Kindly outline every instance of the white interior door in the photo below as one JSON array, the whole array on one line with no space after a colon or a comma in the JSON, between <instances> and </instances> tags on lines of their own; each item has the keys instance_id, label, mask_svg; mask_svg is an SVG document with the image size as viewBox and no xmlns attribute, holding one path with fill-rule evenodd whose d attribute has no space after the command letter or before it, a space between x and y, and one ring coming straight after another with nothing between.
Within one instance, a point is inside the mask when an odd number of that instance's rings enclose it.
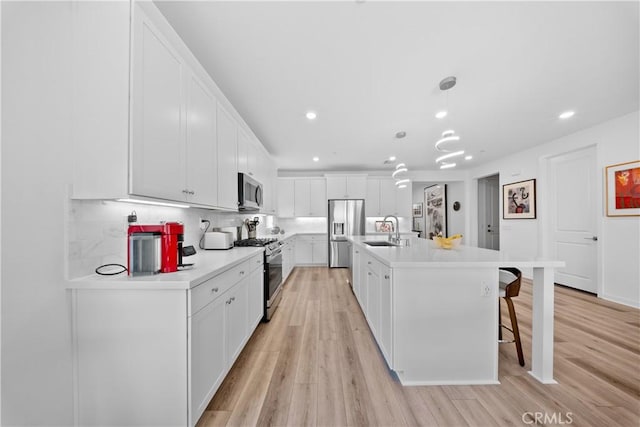
<instances>
[{"instance_id":1,"label":"white interior door","mask_svg":"<svg viewBox=\"0 0 640 427\"><path fill-rule=\"evenodd\" d=\"M500 246L500 225L499 220L500 198L499 175L492 175L478 180L478 201L479 213L478 234L479 232L478 246L483 248L490 249L499 250Z\"/></svg>"},{"instance_id":2,"label":"white interior door","mask_svg":"<svg viewBox=\"0 0 640 427\"><path fill-rule=\"evenodd\" d=\"M550 221L552 234L551 243L551 258L566 261L566 268L556 269L555 282L561 284L597 294L597 241L596 228L597 208L595 199L597 192L596 184L597 174L595 156L595 146L584 149L551 158L549 163Z\"/></svg>"}]
</instances>

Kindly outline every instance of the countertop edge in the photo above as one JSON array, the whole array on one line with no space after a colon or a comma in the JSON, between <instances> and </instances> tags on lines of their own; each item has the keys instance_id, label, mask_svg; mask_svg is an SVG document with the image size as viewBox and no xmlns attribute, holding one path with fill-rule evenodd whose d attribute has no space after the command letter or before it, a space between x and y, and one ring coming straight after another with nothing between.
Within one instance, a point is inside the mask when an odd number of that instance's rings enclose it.
<instances>
[{"instance_id":1,"label":"countertop edge","mask_svg":"<svg viewBox=\"0 0 640 427\"><path fill-rule=\"evenodd\" d=\"M131 277L126 275L110 276L102 276L94 274L66 281L66 289L71 290L93 289L112 290L186 290L191 289L241 263L246 261L265 249L261 247L248 247L243 249L236 248L233 254L238 256L232 260L219 265L214 261L207 262L206 258L214 258L216 253L209 251L205 252L200 258L196 264L205 264L196 268L182 270L172 273L161 273L156 275Z\"/></svg>"},{"instance_id":2,"label":"countertop edge","mask_svg":"<svg viewBox=\"0 0 640 427\"><path fill-rule=\"evenodd\" d=\"M420 268L435 268L454 269L463 267L466 268L495 268L509 266L520 268L558 268L565 267L566 263L563 261L544 259L516 259L481 260L459 261L439 261L435 260L423 261L418 260L404 261L397 261L391 260L384 255L390 250L412 250L413 246L403 246L396 248L378 248L368 246L358 239L364 236L358 236L358 238L349 237L348 240L365 250L369 255L391 268L419 269ZM429 250L440 251L450 251L454 252L460 250L455 248L449 250L433 248L429 248ZM480 250L481 248L466 246L460 246L460 248L469 248L472 250ZM371 240L386 240L379 238L375 238Z\"/></svg>"}]
</instances>

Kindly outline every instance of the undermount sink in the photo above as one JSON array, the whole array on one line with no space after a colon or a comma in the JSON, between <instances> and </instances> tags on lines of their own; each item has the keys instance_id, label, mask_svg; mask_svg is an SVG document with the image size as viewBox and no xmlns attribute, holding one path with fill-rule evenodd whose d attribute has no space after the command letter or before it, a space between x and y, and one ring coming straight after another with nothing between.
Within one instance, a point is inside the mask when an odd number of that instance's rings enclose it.
<instances>
[{"instance_id":1,"label":"undermount sink","mask_svg":"<svg viewBox=\"0 0 640 427\"><path fill-rule=\"evenodd\" d=\"M371 246L398 246L397 244L387 241L365 241L364 244Z\"/></svg>"}]
</instances>

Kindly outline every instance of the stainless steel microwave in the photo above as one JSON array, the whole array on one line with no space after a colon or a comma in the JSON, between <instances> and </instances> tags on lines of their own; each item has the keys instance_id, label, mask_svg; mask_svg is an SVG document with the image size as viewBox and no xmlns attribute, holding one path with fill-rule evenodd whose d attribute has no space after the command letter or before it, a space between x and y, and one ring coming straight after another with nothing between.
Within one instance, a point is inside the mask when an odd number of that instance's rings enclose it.
<instances>
[{"instance_id":1,"label":"stainless steel microwave","mask_svg":"<svg viewBox=\"0 0 640 427\"><path fill-rule=\"evenodd\" d=\"M238 209L241 211L257 211L263 206L263 189L261 184L248 175L243 173L238 173Z\"/></svg>"}]
</instances>

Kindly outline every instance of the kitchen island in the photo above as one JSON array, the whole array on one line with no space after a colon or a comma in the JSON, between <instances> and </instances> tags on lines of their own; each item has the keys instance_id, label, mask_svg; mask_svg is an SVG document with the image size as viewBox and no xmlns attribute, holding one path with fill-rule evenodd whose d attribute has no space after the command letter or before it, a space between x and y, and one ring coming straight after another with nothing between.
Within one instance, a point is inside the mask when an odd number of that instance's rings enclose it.
<instances>
[{"instance_id":1,"label":"kitchen island","mask_svg":"<svg viewBox=\"0 0 640 427\"><path fill-rule=\"evenodd\" d=\"M353 289L371 330L389 367L396 373L403 385L468 384L498 384L498 267L533 268L533 301L531 375L542 383L555 383L553 376L553 268L564 267L564 262L550 260L515 257L503 252L465 246L447 250L434 247L432 241L423 239L409 239L409 246L369 246L364 242L387 239L379 236L353 236Z\"/></svg>"}]
</instances>

